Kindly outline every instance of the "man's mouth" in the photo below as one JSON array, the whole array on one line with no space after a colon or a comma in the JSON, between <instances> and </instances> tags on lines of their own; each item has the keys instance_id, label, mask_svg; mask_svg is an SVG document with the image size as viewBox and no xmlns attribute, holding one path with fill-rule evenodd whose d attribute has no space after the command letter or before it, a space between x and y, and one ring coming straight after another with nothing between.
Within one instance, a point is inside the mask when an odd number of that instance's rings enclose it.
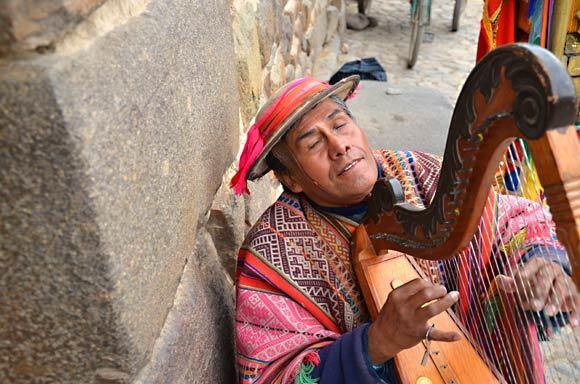
<instances>
[{"instance_id":1,"label":"man's mouth","mask_svg":"<svg viewBox=\"0 0 580 384\"><path fill-rule=\"evenodd\" d=\"M350 170L357 164L362 160L360 159L356 159L346 165L346 166L339 174L339 176L341 176L346 173Z\"/></svg>"}]
</instances>

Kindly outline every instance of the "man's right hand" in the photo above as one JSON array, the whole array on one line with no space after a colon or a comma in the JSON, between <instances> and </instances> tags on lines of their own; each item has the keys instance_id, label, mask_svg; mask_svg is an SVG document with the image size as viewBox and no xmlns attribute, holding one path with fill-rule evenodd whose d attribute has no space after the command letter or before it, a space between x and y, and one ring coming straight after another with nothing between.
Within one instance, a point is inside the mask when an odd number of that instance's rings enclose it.
<instances>
[{"instance_id":1,"label":"man's right hand","mask_svg":"<svg viewBox=\"0 0 580 384\"><path fill-rule=\"evenodd\" d=\"M377 318L369 327L368 333L369 347L369 354L372 364L381 364L395 356L401 350L410 348L425 339L429 326L427 322L429 319L451 307L459 299L459 292L453 291L448 293L445 287L441 285L435 285L421 278L417 278L393 290L381 310ZM450 342L459 340L460 336L457 332L440 330L433 327L429 334L429 340Z\"/></svg>"}]
</instances>

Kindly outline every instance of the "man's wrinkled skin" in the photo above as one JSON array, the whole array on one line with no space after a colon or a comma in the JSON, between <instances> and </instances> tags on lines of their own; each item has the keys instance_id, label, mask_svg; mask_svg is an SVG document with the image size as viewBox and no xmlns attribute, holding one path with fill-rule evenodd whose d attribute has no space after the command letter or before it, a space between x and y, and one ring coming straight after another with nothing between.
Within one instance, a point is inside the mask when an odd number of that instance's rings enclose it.
<instances>
[{"instance_id":1,"label":"man's wrinkled skin","mask_svg":"<svg viewBox=\"0 0 580 384\"><path fill-rule=\"evenodd\" d=\"M345 206L359 203L370 193L378 175L377 166L365 134L351 118L333 100L325 100L301 119L298 123L287 135L283 143L294 160L293 168L294 172L281 174L282 182L286 185L295 193L304 192L311 200L320 205L330 207Z\"/></svg>"}]
</instances>

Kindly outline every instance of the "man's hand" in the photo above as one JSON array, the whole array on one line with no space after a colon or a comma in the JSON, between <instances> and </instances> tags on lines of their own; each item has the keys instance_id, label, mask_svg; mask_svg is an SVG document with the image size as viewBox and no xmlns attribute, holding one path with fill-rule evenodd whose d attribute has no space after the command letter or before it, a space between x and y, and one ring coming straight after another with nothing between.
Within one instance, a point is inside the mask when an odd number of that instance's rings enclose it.
<instances>
[{"instance_id":1,"label":"man's hand","mask_svg":"<svg viewBox=\"0 0 580 384\"><path fill-rule=\"evenodd\" d=\"M373 364L380 364L395 356L400 351L414 346L424 339L429 328L427 321L431 318L449 308L457 301L459 296L458 292L452 292L448 293L445 287L441 285L434 285L423 279L417 278L393 290L381 310L377 318L369 327L368 333L369 345L369 356ZM429 335L430 340L445 341L455 341L460 339L460 335L456 332L450 331L444 331L434 328Z\"/></svg>"},{"instance_id":2,"label":"man's hand","mask_svg":"<svg viewBox=\"0 0 580 384\"><path fill-rule=\"evenodd\" d=\"M521 308L525 310L538 311L544 310L545 314L549 316L553 316L560 312L570 312L579 307L580 303L579 296L575 285L570 276L566 274L562 267L558 263L538 257L531 259L522 266L518 268L513 277L502 275L496 277L497 286L505 292L514 294ZM570 321L573 325L577 325L578 321L576 315L570 317Z\"/></svg>"}]
</instances>

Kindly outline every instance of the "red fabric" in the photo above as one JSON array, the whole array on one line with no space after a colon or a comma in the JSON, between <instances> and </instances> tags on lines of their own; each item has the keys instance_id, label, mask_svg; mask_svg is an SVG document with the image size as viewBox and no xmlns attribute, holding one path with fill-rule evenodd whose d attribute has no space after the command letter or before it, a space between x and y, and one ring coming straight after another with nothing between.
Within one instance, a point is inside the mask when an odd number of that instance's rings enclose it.
<instances>
[{"instance_id":1,"label":"red fabric","mask_svg":"<svg viewBox=\"0 0 580 384\"><path fill-rule=\"evenodd\" d=\"M485 0L481 24L477 53L477 57L476 61L478 62L489 52L499 46L516 42L515 32L516 24L516 0Z\"/></svg>"},{"instance_id":2,"label":"red fabric","mask_svg":"<svg viewBox=\"0 0 580 384\"><path fill-rule=\"evenodd\" d=\"M480 223L480 244L481 250L480 255L483 269L488 268L493 246L491 236L487 235L493 233L494 214L496 210L495 201L495 193L490 190ZM470 271L471 267L468 262L468 250L462 252L459 258L458 285L458 290L460 294L460 298L459 305L462 318L467 318L468 312L474 301L479 299L471 296L469 285L470 278Z\"/></svg>"},{"instance_id":3,"label":"red fabric","mask_svg":"<svg viewBox=\"0 0 580 384\"><path fill-rule=\"evenodd\" d=\"M281 276L276 270L250 252L244 249L240 249L239 253L245 264L260 272L269 282L268 289L274 289L271 287L276 287L275 290L279 292L283 292L290 298L299 304L312 314L315 319L327 329L333 332L340 332L340 330L333 320L316 306L316 304L304 296L304 292L298 289ZM256 279L251 279L241 276L239 281L247 285L247 287L258 288L264 289L267 286L261 285L256 283Z\"/></svg>"}]
</instances>

